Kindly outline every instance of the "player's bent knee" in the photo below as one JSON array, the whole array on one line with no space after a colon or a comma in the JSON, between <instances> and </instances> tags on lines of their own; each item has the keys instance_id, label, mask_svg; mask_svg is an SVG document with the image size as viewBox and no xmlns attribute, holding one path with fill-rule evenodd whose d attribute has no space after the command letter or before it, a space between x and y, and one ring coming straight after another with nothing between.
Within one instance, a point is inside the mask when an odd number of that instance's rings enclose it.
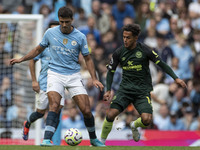
<instances>
[{"instance_id":1,"label":"player's bent knee","mask_svg":"<svg viewBox=\"0 0 200 150\"><path fill-rule=\"evenodd\" d=\"M142 119L143 124L147 126L151 124L152 122L152 115L144 115L143 114Z\"/></svg>"},{"instance_id":2,"label":"player's bent knee","mask_svg":"<svg viewBox=\"0 0 200 150\"><path fill-rule=\"evenodd\" d=\"M106 116L106 120L109 122L113 122L115 120L112 118L108 118L110 117Z\"/></svg>"},{"instance_id":3,"label":"player's bent knee","mask_svg":"<svg viewBox=\"0 0 200 150\"><path fill-rule=\"evenodd\" d=\"M150 125L152 121L153 120L147 119L146 120L142 120L143 124L146 126Z\"/></svg>"},{"instance_id":4,"label":"player's bent knee","mask_svg":"<svg viewBox=\"0 0 200 150\"><path fill-rule=\"evenodd\" d=\"M39 113L44 115L46 111L46 109L42 110L40 109L35 110Z\"/></svg>"},{"instance_id":5,"label":"player's bent knee","mask_svg":"<svg viewBox=\"0 0 200 150\"><path fill-rule=\"evenodd\" d=\"M112 115L114 114L108 113L106 117L106 120L109 122L113 122L116 116Z\"/></svg>"}]
</instances>

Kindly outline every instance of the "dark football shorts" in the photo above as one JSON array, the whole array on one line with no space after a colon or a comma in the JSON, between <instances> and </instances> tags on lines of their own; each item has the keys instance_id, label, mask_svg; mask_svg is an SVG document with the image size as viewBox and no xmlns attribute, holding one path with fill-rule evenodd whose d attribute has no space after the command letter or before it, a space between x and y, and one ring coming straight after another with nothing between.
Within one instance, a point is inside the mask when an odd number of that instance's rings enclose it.
<instances>
[{"instance_id":1,"label":"dark football shorts","mask_svg":"<svg viewBox=\"0 0 200 150\"><path fill-rule=\"evenodd\" d=\"M126 94L122 92L118 91L117 92L113 99L111 103L110 108L114 108L119 110L121 112L125 109L126 109L129 104L132 103L140 115L143 113L148 113L152 114L153 111L151 103L150 94L151 93L144 94L146 95L142 95L130 94L132 93Z\"/></svg>"}]
</instances>

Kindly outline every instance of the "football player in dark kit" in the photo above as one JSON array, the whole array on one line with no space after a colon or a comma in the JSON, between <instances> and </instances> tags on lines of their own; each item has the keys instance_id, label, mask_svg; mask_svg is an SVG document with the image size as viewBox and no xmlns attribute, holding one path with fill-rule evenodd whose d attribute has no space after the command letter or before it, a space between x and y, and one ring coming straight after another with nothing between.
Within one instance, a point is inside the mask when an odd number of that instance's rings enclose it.
<instances>
[{"instance_id":1,"label":"football player in dark kit","mask_svg":"<svg viewBox=\"0 0 200 150\"><path fill-rule=\"evenodd\" d=\"M122 79L120 86L116 94L112 100L110 107L106 115L103 125L101 136L101 140L104 144L112 128L113 122L116 116L118 116L131 102L141 116L136 120L131 122L130 126L132 130L133 138L136 142L140 140L140 135L137 128L140 127L147 127L152 121L152 113L153 109L152 109L150 93L153 89L149 66L149 60L152 61L159 66L168 74L174 79L176 83L185 88L186 86L185 82L177 77L173 71L166 63L162 61L158 54L153 50L148 47L144 44L137 41L139 35L141 30L139 25L135 24L128 24L123 27L123 39L124 45L117 49L113 54L109 65L108 66L108 71L106 81L106 91L104 95L104 100L109 100L111 96L111 87L114 75L116 68L119 63L123 70Z\"/></svg>"}]
</instances>

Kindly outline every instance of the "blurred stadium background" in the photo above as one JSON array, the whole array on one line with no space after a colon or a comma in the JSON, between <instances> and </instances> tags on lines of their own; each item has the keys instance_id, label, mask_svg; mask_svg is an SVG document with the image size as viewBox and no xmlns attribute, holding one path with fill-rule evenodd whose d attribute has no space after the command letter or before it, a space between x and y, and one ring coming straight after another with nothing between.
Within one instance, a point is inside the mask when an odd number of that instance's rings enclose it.
<instances>
[{"instance_id":1,"label":"blurred stadium background","mask_svg":"<svg viewBox=\"0 0 200 150\"><path fill-rule=\"evenodd\" d=\"M131 138L131 132L129 128L129 122L139 116L132 104L118 117L114 124L113 129L109 137L108 145L123 146L200 146L200 104L200 0L143 0L139 1L135 0L31 0L0 0L0 139L0 144L19 145L31 145L38 144L43 136L43 131L45 124L45 117L41 120L31 126L30 135L30 140L25 142L22 139L22 126L24 121L35 108L35 94L32 88L31 78L27 62L13 66L8 65L10 58L23 56L41 41L42 36L47 28L50 21L57 20L57 12L59 8L66 5L74 10L74 20L73 25L87 36L89 49L93 58L100 81L105 85L106 69L106 65L115 49L122 44L121 27L126 24L134 22L140 24L142 31L139 40L157 51L164 61L170 65L180 78L185 80L188 86L186 90L173 84L173 80L152 63L150 65L154 90L152 93L152 101L154 109L154 120L151 126L147 129L141 129L142 140L136 144ZM92 108L95 118L95 123L99 139L102 125L106 112L109 107L109 102L102 101L103 92L98 91L95 87L92 86L91 79L81 56L80 57L80 62L82 66L81 72L83 76L85 85L88 92ZM61 134L61 140L65 130L72 127L80 129L83 134L84 139L81 145L89 145L89 140L82 118L81 114L73 102L69 97L66 90L66 104L62 111ZM119 86L122 72L120 67L116 71L112 88L113 96ZM39 62L37 66L38 74L40 69ZM61 141L62 145L66 143Z\"/></svg>"}]
</instances>

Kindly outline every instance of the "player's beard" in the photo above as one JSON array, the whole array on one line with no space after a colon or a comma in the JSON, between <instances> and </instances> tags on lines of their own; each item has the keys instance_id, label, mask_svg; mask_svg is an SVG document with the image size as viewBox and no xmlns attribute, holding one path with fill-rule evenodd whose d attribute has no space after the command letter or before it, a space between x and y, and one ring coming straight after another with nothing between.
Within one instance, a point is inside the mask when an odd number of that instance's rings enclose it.
<instances>
[{"instance_id":1,"label":"player's beard","mask_svg":"<svg viewBox=\"0 0 200 150\"><path fill-rule=\"evenodd\" d=\"M134 46L134 43L131 43L129 46L126 42L126 44L124 43L125 48L130 49L128 50L132 50Z\"/></svg>"},{"instance_id":2,"label":"player's beard","mask_svg":"<svg viewBox=\"0 0 200 150\"><path fill-rule=\"evenodd\" d=\"M69 27L62 27L62 33L67 34L71 33L71 26Z\"/></svg>"}]
</instances>

